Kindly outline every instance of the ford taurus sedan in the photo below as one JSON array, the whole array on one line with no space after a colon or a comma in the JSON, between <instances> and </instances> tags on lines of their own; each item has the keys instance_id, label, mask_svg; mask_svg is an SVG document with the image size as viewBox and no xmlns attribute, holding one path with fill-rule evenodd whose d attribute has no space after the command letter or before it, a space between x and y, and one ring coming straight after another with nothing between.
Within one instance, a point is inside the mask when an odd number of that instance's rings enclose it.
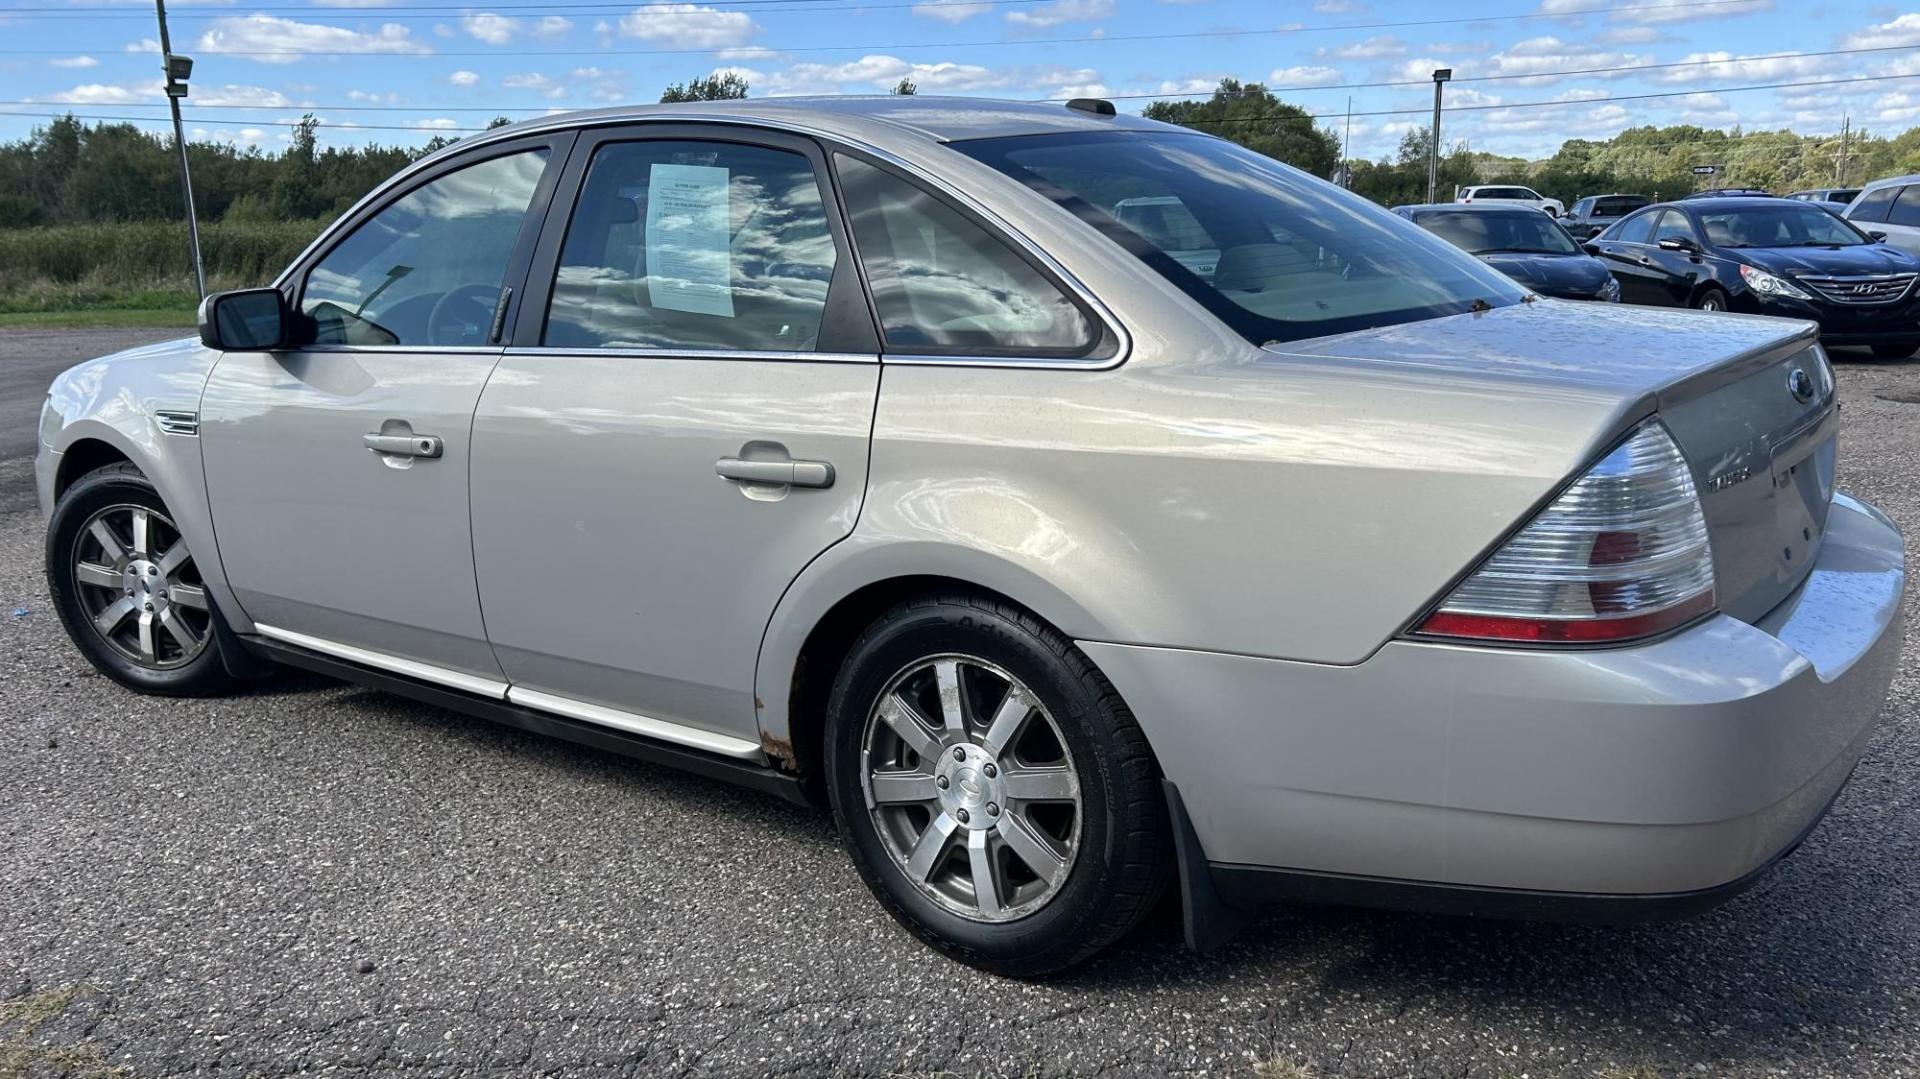
<instances>
[{"instance_id":1,"label":"ford taurus sedan","mask_svg":"<svg viewBox=\"0 0 1920 1079\"><path fill-rule=\"evenodd\" d=\"M1747 885L1812 829L1862 756L1899 655L1903 540L1876 509L1835 490L1835 384L1811 322L1547 302L1406 220L1225 140L1116 113L1108 103L1010 104L907 97L735 102L580 113L499 128L424 158L364 198L267 287L205 302L199 336L88 361L54 381L39 428L38 480L54 601L78 649L111 679L147 694L216 694L283 664L327 672L471 713L831 806L857 869L895 918L949 956L1013 975L1080 962L1129 931L1177 881L1190 940L1208 946L1266 901L1312 899L1511 914L1638 919L1708 906ZM644 847L647 823L608 821Z\"/></svg>"}]
</instances>

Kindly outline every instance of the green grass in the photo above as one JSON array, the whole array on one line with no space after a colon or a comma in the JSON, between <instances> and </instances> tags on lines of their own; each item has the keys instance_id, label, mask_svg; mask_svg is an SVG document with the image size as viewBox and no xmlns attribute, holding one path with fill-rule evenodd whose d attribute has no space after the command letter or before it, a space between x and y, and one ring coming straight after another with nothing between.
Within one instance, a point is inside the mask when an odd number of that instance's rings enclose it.
<instances>
[{"instance_id":1,"label":"green grass","mask_svg":"<svg viewBox=\"0 0 1920 1079\"><path fill-rule=\"evenodd\" d=\"M113 309L0 313L0 328L84 329L122 327L193 327L197 321L194 307L157 309Z\"/></svg>"}]
</instances>

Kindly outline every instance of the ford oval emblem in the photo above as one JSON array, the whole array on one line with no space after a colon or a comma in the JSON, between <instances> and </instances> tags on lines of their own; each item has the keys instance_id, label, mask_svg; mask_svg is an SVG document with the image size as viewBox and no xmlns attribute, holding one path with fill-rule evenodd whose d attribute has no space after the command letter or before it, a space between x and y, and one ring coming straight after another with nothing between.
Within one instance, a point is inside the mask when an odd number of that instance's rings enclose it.
<instances>
[{"instance_id":1,"label":"ford oval emblem","mask_svg":"<svg viewBox=\"0 0 1920 1079\"><path fill-rule=\"evenodd\" d=\"M1802 403L1811 401L1815 394L1815 390L1813 380L1803 368L1794 368L1789 374L1787 382L1788 388L1794 398Z\"/></svg>"}]
</instances>

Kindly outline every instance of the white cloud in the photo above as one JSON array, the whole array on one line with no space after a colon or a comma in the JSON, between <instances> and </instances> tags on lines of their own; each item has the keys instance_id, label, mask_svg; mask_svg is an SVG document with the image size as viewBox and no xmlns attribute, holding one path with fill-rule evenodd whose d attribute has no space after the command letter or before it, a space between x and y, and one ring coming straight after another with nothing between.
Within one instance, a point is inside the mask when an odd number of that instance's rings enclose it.
<instances>
[{"instance_id":1,"label":"white cloud","mask_svg":"<svg viewBox=\"0 0 1920 1079\"><path fill-rule=\"evenodd\" d=\"M1370 38L1329 50L1317 50L1321 53L1342 59L1355 60L1370 60L1401 56L1407 52L1404 43L1389 34Z\"/></svg>"},{"instance_id":2,"label":"white cloud","mask_svg":"<svg viewBox=\"0 0 1920 1079\"><path fill-rule=\"evenodd\" d=\"M158 41L152 38L142 38L124 46L123 52L132 53L159 53L160 49Z\"/></svg>"},{"instance_id":3,"label":"white cloud","mask_svg":"<svg viewBox=\"0 0 1920 1079\"><path fill-rule=\"evenodd\" d=\"M577 67L570 72L570 76L576 83L585 84L587 93L593 100L609 103L617 103L628 99L624 76L621 72L594 67Z\"/></svg>"},{"instance_id":4,"label":"white cloud","mask_svg":"<svg viewBox=\"0 0 1920 1079\"><path fill-rule=\"evenodd\" d=\"M1753 0L1749 3L1702 5L1696 0L1634 0L1631 4L1611 12L1608 17L1612 22L1635 24L1660 24L1709 19L1721 20L1771 10L1773 6L1772 0ZM1573 16L1594 12L1596 5L1590 0L1542 0L1539 10L1543 13Z\"/></svg>"},{"instance_id":5,"label":"white cloud","mask_svg":"<svg viewBox=\"0 0 1920 1079\"><path fill-rule=\"evenodd\" d=\"M401 103L404 99L396 92L389 92L384 94L356 89L351 89L346 92L346 96L349 101L360 103L392 105Z\"/></svg>"},{"instance_id":6,"label":"white cloud","mask_svg":"<svg viewBox=\"0 0 1920 1079\"><path fill-rule=\"evenodd\" d=\"M761 29L747 13L721 10L691 3L654 3L639 7L619 20L619 31L625 36L689 49L719 49L742 45Z\"/></svg>"},{"instance_id":7,"label":"white cloud","mask_svg":"<svg viewBox=\"0 0 1920 1079\"><path fill-rule=\"evenodd\" d=\"M1911 123L1920 117L1920 99L1906 92L1896 92L1882 95L1873 102L1874 115L1877 120L1887 123Z\"/></svg>"},{"instance_id":8,"label":"white cloud","mask_svg":"<svg viewBox=\"0 0 1920 1079\"><path fill-rule=\"evenodd\" d=\"M904 77L914 81L922 92L972 91L1004 87L1016 82L1012 75L982 66L949 62L913 63L888 55L869 55L853 61L835 64L799 63L780 71L769 72L740 67L715 68L714 74L735 73L747 79L754 89L773 96L836 92L851 88L863 90L890 88Z\"/></svg>"},{"instance_id":9,"label":"white cloud","mask_svg":"<svg viewBox=\"0 0 1920 1079\"><path fill-rule=\"evenodd\" d=\"M478 73L470 70L458 70L449 75L447 81L452 85L464 87L476 86L480 80Z\"/></svg>"},{"instance_id":10,"label":"white cloud","mask_svg":"<svg viewBox=\"0 0 1920 1079\"><path fill-rule=\"evenodd\" d=\"M566 88L542 73L533 72L508 75L501 80L501 87L508 89L521 89L530 90L550 99L557 99L566 95Z\"/></svg>"},{"instance_id":11,"label":"white cloud","mask_svg":"<svg viewBox=\"0 0 1920 1079\"><path fill-rule=\"evenodd\" d=\"M244 16L218 18L199 39L198 48L206 52L259 53L247 58L264 63L289 64L300 60L299 54L313 52L404 55L426 55L433 50L413 39L407 27L397 24L383 24L376 32L361 32L340 27L309 23L259 14Z\"/></svg>"},{"instance_id":12,"label":"white cloud","mask_svg":"<svg viewBox=\"0 0 1920 1079\"><path fill-rule=\"evenodd\" d=\"M1315 12L1323 14L1355 14L1365 10L1364 5L1357 3L1352 0L1315 0L1311 7Z\"/></svg>"},{"instance_id":13,"label":"white cloud","mask_svg":"<svg viewBox=\"0 0 1920 1079\"><path fill-rule=\"evenodd\" d=\"M440 131L456 129L462 126L458 120L444 117L433 118L411 121L405 126L425 131Z\"/></svg>"},{"instance_id":14,"label":"white cloud","mask_svg":"<svg viewBox=\"0 0 1920 1079\"><path fill-rule=\"evenodd\" d=\"M118 105L165 101L164 85L161 79L132 83L107 84L95 83L85 84L44 96L51 99L86 105ZM280 92L261 87L229 84L223 85L203 85L196 83L193 88L192 101L205 105L246 105L275 108L291 107L295 103Z\"/></svg>"},{"instance_id":15,"label":"white cloud","mask_svg":"<svg viewBox=\"0 0 1920 1079\"><path fill-rule=\"evenodd\" d=\"M1733 80L1787 80L1831 73L1842 70L1844 58L1828 56L1773 56L1761 59L1739 58L1725 51L1689 53L1679 61L1695 66L1670 68L1652 73L1652 79L1657 82L1676 85L1706 81Z\"/></svg>"},{"instance_id":16,"label":"white cloud","mask_svg":"<svg viewBox=\"0 0 1920 1079\"><path fill-rule=\"evenodd\" d=\"M1088 97L1103 98L1110 94L1112 90L1102 81L1098 70L1088 68L1046 67L1031 75L1029 81L1033 87L1053 97L1070 98Z\"/></svg>"},{"instance_id":17,"label":"white cloud","mask_svg":"<svg viewBox=\"0 0 1920 1079\"><path fill-rule=\"evenodd\" d=\"M56 58L49 61L52 66L62 68L90 68L98 66L99 61L90 55L78 55L71 57Z\"/></svg>"},{"instance_id":18,"label":"white cloud","mask_svg":"<svg viewBox=\"0 0 1920 1079\"><path fill-rule=\"evenodd\" d=\"M987 13L991 9L988 4L970 2L966 0L925 0L925 2L915 4L912 9L915 15L932 18L951 24L957 24L973 17Z\"/></svg>"},{"instance_id":19,"label":"white cloud","mask_svg":"<svg viewBox=\"0 0 1920 1079\"><path fill-rule=\"evenodd\" d=\"M1517 42L1506 49L1474 62L1473 75L1502 76L1521 84L1549 84L1573 77L1600 79L1628 77L1636 73L1595 70L1648 64L1654 60L1651 56L1604 50L1550 36L1542 36ZM1435 67L1447 65L1429 58L1405 61L1398 70L1397 77L1411 81L1429 79ZM1548 73L1559 71L1591 71L1595 73L1579 76L1559 76Z\"/></svg>"},{"instance_id":20,"label":"white cloud","mask_svg":"<svg viewBox=\"0 0 1920 1079\"><path fill-rule=\"evenodd\" d=\"M1338 82L1342 76L1338 70L1331 67L1315 65L1301 65L1275 69L1268 75L1268 85L1273 86L1320 86Z\"/></svg>"},{"instance_id":21,"label":"white cloud","mask_svg":"<svg viewBox=\"0 0 1920 1079\"><path fill-rule=\"evenodd\" d=\"M536 36L545 38L556 37L563 35L574 26L573 21L557 15L549 15L541 18L533 24L531 32Z\"/></svg>"},{"instance_id":22,"label":"white cloud","mask_svg":"<svg viewBox=\"0 0 1920 1079\"><path fill-rule=\"evenodd\" d=\"M395 0L314 0L315 6L343 8L370 8L386 6Z\"/></svg>"},{"instance_id":23,"label":"white cloud","mask_svg":"<svg viewBox=\"0 0 1920 1079\"><path fill-rule=\"evenodd\" d=\"M510 42L520 30L519 20L489 12L464 16L460 20L461 27L472 37L492 45L504 45Z\"/></svg>"},{"instance_id":24,"label":"white cloud","mask_svg":"<svg viewBox=\"0 0 1920 1079\"><path fill-rule=\"evenodd\" d=\"M1848 34L1840 40L1843 47L1856 48L1920 45L1920 13L1906 13L1884 23L1870 25L1866 30Z\"/></svg>"},{"instance_id":25,"label":"white cloud","mask_svg":"<svg viewBox=\"0 0 1920 1079\"><path fill-rule=\"evenodd\" d=\"M1005 16L1005 20L1013 25L1036 29L1049 28L1067 23L1100 19L1112 16L1115 10L1114 0L1052 0L1025 10L1010 11Z\"/></svg>"},{"instance_id":26,"label":"white cloud","mask_svg":"<svg viewBox=\"0 0 1920 1079\"><path fill-rule=\"evenodd\" d=\"M1661 32L1649 26L1628 26L1606 29L1594 35L1594 39L1597 43L1605 45L1625 45L1653 43L1661 38Z\"/></svg>"}]
</instances>

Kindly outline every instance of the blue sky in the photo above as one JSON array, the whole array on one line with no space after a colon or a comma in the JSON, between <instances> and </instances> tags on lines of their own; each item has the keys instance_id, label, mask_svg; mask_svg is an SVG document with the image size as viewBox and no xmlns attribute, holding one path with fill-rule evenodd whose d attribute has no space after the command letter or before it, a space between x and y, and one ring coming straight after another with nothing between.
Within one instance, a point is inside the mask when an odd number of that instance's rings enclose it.
<instances>
[{"instance_id":1,"label":"blue sky","mask_svg":"<svg viewBox=\"0 0 1920 1079\"><path fill-rule=\"evenodd\" d=\"M1349 97L1358 116L1352 124L1354 154L1380 157L1432 102L1428 85L1349 87L1355 83L1425 82L1437 65L1455 69L1448 105L1445 134L1489 151L1540 156L1571 136L1602 137L1645 122L1835 132L1850 111L1855 128L1888 135L1920 123L1920 6L1761 0L1479 0L1456 6L1423 0L759 0L626 4L528 0L468 8L443 0L177 0L170 13L174 48L197 58L187 120L195 135L278 148L302 111L321 117L324 142L414 143L504 114L518 119L553 110L657 99L663 84L725 68L746 74L755 94L879 92L908 76L925 92L1020 98L1110 96L1135 111L1151 96L1202 93L1225 75L1285 88L1281 97L1323 116L1338 134ZM22 113L71 109L85 115L163 117L152 7L137 0L0 0L0 110ZM1868 83L1733 92L1728 87L1888 76ZM16 138L44 119L0 115L0 137ZM1608 101L1637 94L1684 95Z\"/></svg>"}]
</instances>

